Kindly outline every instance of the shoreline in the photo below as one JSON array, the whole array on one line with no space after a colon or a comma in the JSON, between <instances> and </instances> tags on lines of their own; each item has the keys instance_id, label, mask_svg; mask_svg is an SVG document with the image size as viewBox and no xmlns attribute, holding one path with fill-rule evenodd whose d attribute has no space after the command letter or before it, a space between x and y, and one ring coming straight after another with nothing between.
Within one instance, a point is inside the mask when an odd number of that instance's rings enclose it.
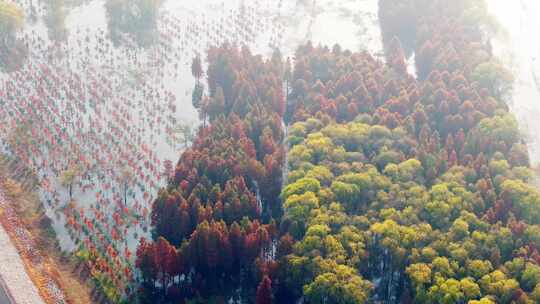
<instances>
[{"instance_id":1,"label":"shoreline","mask_svg":"<svg viewBox=\"0 0 540 304\"><path fill-rule=\"evenodd\" d=\"M12 176L9 162L2 162L0 157L0 224L18 253L26 273L37 289L42 301L29 303L70 303L74 304L101 303L102 295L94 294L95 286L88 281L88 269L75 260L64 257L58 247L56 236L50 234L46 230L51 229L46 220L42 222L47 217L42 208L42 203L37 196L34 182L29 179L25 182L20 182L20 177ZM15 193L16 197L11 197L11 192ZM12 304L21 304L16 301Z\"/></svg>"},{"instance_id":2,"label":"shoreline","mask_svg":"<svg viewBox=\"0 0 540 304\"><path fill-rule=\"evenodd\" d=\"M21 257L19 253L8 234L3 225L0 225L0 287L5 288L6 296L11 300L12 304L45 304L45 302L39 294L38 289L32 281L27 273ZM0 193L0 199L4 199L2 195Z\"/></svg>"}]
</instances>

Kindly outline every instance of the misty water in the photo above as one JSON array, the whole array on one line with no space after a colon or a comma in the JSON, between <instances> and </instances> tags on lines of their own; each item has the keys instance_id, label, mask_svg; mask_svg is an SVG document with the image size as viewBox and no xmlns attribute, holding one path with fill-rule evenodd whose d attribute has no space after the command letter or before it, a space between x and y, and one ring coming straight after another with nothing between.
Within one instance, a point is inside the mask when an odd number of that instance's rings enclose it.
<instances>
[{"instance_id":1,"label":"misty water","mask_svg":"<svg viewBox=\"0 0 540 304\"><path fill-rule=\"evenodd\" d=\"M146 169L131 186L127 209L119 208L119 192L118 174L124 163L135 163L134 168L149 162L159 167L167 160L176 162L184 146L171 139L169 130L177 122L197 126L199 117L191 102L191 91L195 83L191 73L191 59L198 54L203 57L209 47L227 42L251 47L252 52L268 56L278 47L284 57L293 57L297 46L310 40L315 44L333 45L337 43L352 51L367 50L379 56L382 48L377 15L377 1L371 0L296 0L266 0L244 1L236 0L166 1L162 4L157 21L156 42L145 47L138 47L134 41L127 39L121 43L113 45L108 34L108 23L104 0L66 2L62 14L50 17L50 8L37 1L22 2L27 18L22 36L29 45L29 54L21 70L9 73L0 72L0 84L5 87L24 86L12 107L15 112L25 112L20 103L36 97L36 84L44 74L55 79L55 88L47 93L57 109L57 117L51 118L51 123L74 125L67 133L70 138L79 138L58 153L65 156L54 167L46 160L54 158L55 152L51 149L44 148L40 156L31 161L30 166L36 168L40 177L47 177L47 188L42 191L41 197L62 249L69 251L77 249L76 239L85 236L69 228L67 214L74 210L89 220L79 224L91 225L110 240L112 232L120 235L114 245L123 253L126 247L133 253L141 236L149 237L149 206L161 186L165 185L165 176L151 175L162 167ZM80 161L81 155L95 155L95 166L88 181L83 181L74 190L74 205L70 204L68 191L58 180L58 167L66 169L68 159ZM105 129L95 143L84 140L97 127ZM99 247L109 243L89 234L91 243ZM76 103L85 110L74 115L70 103ZM121 213L124 220L121 226L114 219L114 213ZM164 116L167 107L175 107L174 115ZM81 86L74 92L71 87L73 80ZM137 142L134 148L122 149L132 141ZM75 100L71 94L85 96L80 100ZM22 81L26 77L35 77L33 81Z\"/></svg>"},{"instance_id":2,"label":"misty water","mask_svg":"<svg viewBox=\"0 0 540 304\"><path fill-rule=\"evenodd\" d=\"M514 74L515 80L512 99L509 104L511 111L516 117L523 135L527 143L532 164L536 166L540 163L540 119L540 81L540 38L536 32L540 27L540 2L533 0L507 1L502 0L487 0L488 7L491 14L495 16L503 31L493 42L495 53Z\"/></svg>"},{"instance_id":3,"label":"misty water","mask_svg":"<svg viewBox=\"0 0 540 304\"><path fill-rule=\"evenodd\" d=\"M51 30L44 17L46 9L30 1L23 3L28 17L23 34L35 38L30 43L30 51L23 71L33 73L44 64L52 65L55 75L73 74L86 86L82 89L89 97L84 103L92 103L92 94L103 94L105 98L100 113L104 125L114 130L120 125L137 139L136 153L140 153L143 160L151 160L160 166L166 160L176 161L184 147L171 140L170 135L160 123L165 120L197 125L199 116L191 103L191 91L195 82L190 69L192 58L197 55L203 56L210 46L227 42L249 46L253 52L268 56L278 47L285 57L293 57L297 46L310 40L315 44L333 45L338 42L344 48L356 51L365 49L379 56L382 50L376 0L235 0L164 1L157 22L157 40L154 44L144 48L136 47L133 42L105 48L96 56L89 55L105 41L109 41L107 17L104 0L76 1L65 7L64 27L68 32L65 40L51 41ZM502 0L487 0L490 11L495 15L508 34L494 42L496 53L515 74L516 80L511 109L516 116L529 147L532 163L540 163L540 136L537 131L540 127L540 93L536 76L540 74L540 40L533 34L540 26L540 4L533 0L512 1ZM133 252L140 236L150 236L145 228L149 222L149 214L141 212L155 197L159 188L165 184L165 176L151 178L142 177L133 188L128 206L133 217L140 219L122 229L118 244L119 249L126 246ZM114 226L113 214L119 211L117 205L99 206L96 202L96 192L111 201L120 186L113 181L83 192L79 188L74 191L75 206L93 220L96 208L106 215L102 230L107 230ZM60 200L59 204L47 203L51 198L50 191L43 191L42 198L62 248L70 252L76 248L72 233L66 228L65 203L70 200L66 189L54 178L51 183ZM112 150L104 172L95 174L112 180L119 163L126 161L119 156L132 151ZM94 128L90 120L96 113L91 110L74 117L67 115L69 107L60 101L59 108L67 120L82 120L81 127L86 130ZM0 73L0 83L13 85L14 73ZM177 108L172 117L151 118L171 106ZM90 144L79 148L85 153L97 153ZM40 171L40 175L54 175L45 165ZM414 74L414 56L409 59L409 71ZM108 138L104 138L103 145L113 145ZM133 201L139 202L138 209L134 208ZM130 142L130 138L125 138L122 143ZM29 95L34 88L28 87ZM105 190L99 187L108 184Z\"/></svg>"}]
</instances>

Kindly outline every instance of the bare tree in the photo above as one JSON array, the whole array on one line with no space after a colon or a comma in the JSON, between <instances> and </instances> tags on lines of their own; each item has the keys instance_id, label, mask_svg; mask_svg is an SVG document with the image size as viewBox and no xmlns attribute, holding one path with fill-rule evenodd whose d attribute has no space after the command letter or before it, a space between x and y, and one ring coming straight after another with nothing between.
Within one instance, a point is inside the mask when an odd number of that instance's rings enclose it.
<instances>
[{"instance_id":1,"label":"bare tree","mask_svg":"<svg viewBox=\"0 0 540 304\"><path fill-rule=\"evenodd\" d=\"M77 181L79 178L81 174L81 170L80 166L76 165L72 165L67 169L60 173L60 182L64 187L68 188L70 199L72 199L73 195L73 189L74 185Z\"/></svg>"},{"instance_id":2,"label":"bare tree","mask_svg":"<svg viewBox=\"0 0 540 304\"><path fill-rule=\"evenodd\" d=\"M173 132L175 133L175 137L178 142L182 143L185 148L189 147L191 144L194 138L194 130L191 123L178 123L176 127L174 128Z\"/></svg>"},{"instance_id":3,"label":"bare tree","mask_svg":"<svg viewBox=\"0 0 540 304\"><path fill-rule=\"evenodd\" d=\"M122 168L121 175L121 181L123 190L124 204L126 207L127 205L127 194L130 186L134 179L134 175L133 170L127 165Z\"/></svg>"}]
</instances>

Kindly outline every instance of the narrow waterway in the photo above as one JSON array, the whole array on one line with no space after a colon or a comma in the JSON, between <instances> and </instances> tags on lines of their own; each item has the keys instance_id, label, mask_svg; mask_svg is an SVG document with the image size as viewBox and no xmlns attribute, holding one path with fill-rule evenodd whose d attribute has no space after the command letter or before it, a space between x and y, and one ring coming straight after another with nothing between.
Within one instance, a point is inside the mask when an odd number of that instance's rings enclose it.
<instances>
[{"instance_id":1,"label":"narrow waterway","mask_svg":"<svg viewBox=\"0 0 540 304\"><path fill-rule=\"evenodd\" d=\"M540 91L538 79L540 75L540 37L537 32L540 27L540 2L536 0L487 0L488 8L491 14L495 16L503 29L493 43L495 55L513 72L515 80L512 98L509 103L511 112L516 116L523 136L527 143L532 165L537 167L540 163L540 120Z\"/></svg>"}]
</instances>

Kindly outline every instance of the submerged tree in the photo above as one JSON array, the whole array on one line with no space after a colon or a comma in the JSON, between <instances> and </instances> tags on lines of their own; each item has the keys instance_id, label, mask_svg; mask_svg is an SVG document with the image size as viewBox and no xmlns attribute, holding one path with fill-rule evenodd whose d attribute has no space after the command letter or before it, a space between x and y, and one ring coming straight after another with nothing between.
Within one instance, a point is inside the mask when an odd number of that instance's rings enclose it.
<instances>
[{"instance_id":1,"label":"submerged tree","mask_svg":"<svg viewBox=\"0 0 540 304\"><path fill-rule=\"evenodd\" d=\"M201 60L200 56L197 56L193 59L191 67L192 75L196 78L197 82L199 82L201 77L202 77L203 72Z\"/></svg>"},{"instance_id":2,"label":"submerged tree","mask_svg":"<svg viewBox=\"0 0 540 304\"><path fill-rule=\"evenodd\" d=\"M127 202L128 192L130 185L133 181L134 179L134 175L133 171L130 167L126 165L121 170L121 177L120 175L123 195L124 205L127 206Z\"/></svg>"},{"instance_id":3,"label":"submerged tree","mask_svg":"<svg viewBox=\"0 0 540 304\"><path fill-rule=\"evenodd\" d=\"M179 142L185 147L183 148L188 148L193 140L194 138L195 132L191 124L189 123L179 123L175 128L174 130L173 130L178 141Z\"/></svg>"},{"instance_id":4,"label":"submerged tree","mask_svg":"<svg viewBox=\"0 0 540 304\"><path fill-rule=\"evenodd\" d=\"M198 79L192 99L204 122L193 137L193 129L187 124L180 128L186 148L176 166L167 187L161 190L152 207L152 221L154 240L158 242L160 237L170 242L184 259L184 267L168 284L172 288L190 286L174 296L167 291L167 285L157 284L145 284L145 294L167 294L168 300L180 301L193 298L198 294L206 303L216 297L225 299L246 298L252 302L269 303L272 299L271 276L277 266L272 260L272 245L277 235L276 221L270 218L280 210L279 194L282 175L281 170L284 159L283 151L278 145L283 139L281 101L282 83L279 79L281 71L275 68L279 58L274 57L273 64L259 56L250 55L248 48L240 49L227 45L217 48L211 48L208 53L208 96L202 96L202 86ZM152 247L142 244L138 254L141 268ZM192 65L194 78L203 77L199 59L195 59ZM159 273L149 272L146 281L160 281ZM257 297L257 283L262 273L268 276L262 283Z\"/></svg>"},{"instance_id":5,"label":"submerged tree","mask_svg":"<svg viewBox=\"0 0 540 304\"><path fill-rule=\"evenodd\" d=\"M75 184L80 176L81 172L80 167L76 165L71 165L69 168L61 172L60 179L60 183L65 187L69 190L68 191L70 199L74 198L73 197L73 188Z\"/></svg>"},{"instance_id":6,"label":"submerged tree","mask_svg":"<svg viewBox=\"0 0 540 304\"><path fill-rule=\"evenodd\" d=\"M391 9L383 19L387 61L383 62L365 52L355 53L339 48L315 47L309 43L297 49L291 74L270 61L230 46L209 49L208 96L194 100L205 122L189 148L183 153L166 188L162 189L152 207L153 243L141 243L137 264L144 275L145 287L173 302L199 297L208 303L215 297L227 301L238 297L254 303L362 303L536 303L540 297L540 238L540 192L528 184L532 179L516 122L496 95L505 91L492 67L481 66L492 59L481 26L468 22L470 14L482 7L482 1L407 0L381 0L381 7ZM285 142L282 131L284 79L292 88L288 95L289 138ZM407 74L402 43L416 54L419 79ZM159 246L165 258L175 256L180 268L154 257ZM185 288L174 297L170 287ZM282 189L283 165L288 169ZM290 145L285 159L283 141ZM167 271L158 271L159 265L167 265ZM400 28L411 22L415 28Z\"/></svg>"},{"instance_id":7,"label":"submerged tree","mask_svg":"<svg viewBox=\"0 0 540 304\"><path fill-rule=\"evenodd\" d=\"M45 24L47 25L49 37L51 40L60 41L64 41L67 37L68 33L65 24L66 15L65 8L65 4L64 0L48 0L46 3L46 9Z\"/></svg>"}]
</instances>

